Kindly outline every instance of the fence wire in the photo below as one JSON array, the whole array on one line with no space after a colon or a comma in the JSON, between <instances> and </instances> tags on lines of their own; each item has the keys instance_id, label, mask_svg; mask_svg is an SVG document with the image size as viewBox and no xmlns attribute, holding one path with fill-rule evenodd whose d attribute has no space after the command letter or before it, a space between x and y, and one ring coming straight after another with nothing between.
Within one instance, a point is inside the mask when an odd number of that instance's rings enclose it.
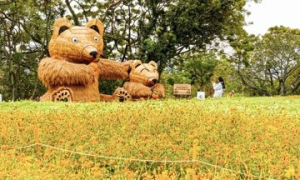
<instances>
[{"instance_id":1,"label":"fence wire","mask_svg":"<svg viewBox=\"0 0 300 180\"><path fill-rule=\"evenodd\" d=\"M51 145L40 143L36 143L32 144L16 148L7 150L1 150L7 152L9 151L20 150L38 146L45 147L57 150L63 152L85 156L91 157L104 159L111 160L118 160L129 161L151 163L199 163L208 166L218 169L237 174L245 176L250 176L254 178L260 179L263 177L256 176L252 174L240 172L230 169L226 168L206 162L198 160L156 160L146 159L130 158L116 157L110 156L98 155L90 153L80 152L66 149L57 147ZM265 178L268 180L274 180L276 179L269 178Z\"/></svg>"}]
</instances>

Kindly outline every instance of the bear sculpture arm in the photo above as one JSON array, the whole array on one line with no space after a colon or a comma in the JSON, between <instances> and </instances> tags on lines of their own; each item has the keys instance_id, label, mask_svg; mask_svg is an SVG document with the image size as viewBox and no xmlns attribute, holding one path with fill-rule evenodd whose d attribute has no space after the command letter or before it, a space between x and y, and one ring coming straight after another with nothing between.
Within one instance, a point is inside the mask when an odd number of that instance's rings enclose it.
<instances>
[{"instance_id":1,"label":"bear sculpture arm","mask_svg":"<svg viewBox=\"0 0 300 180\"><path fill-rule=\"evenodd\" d=\"M163 98L165 97L165 90L162 84L158 83L155 85L154 86L152 89L152 91L158 93L159 96Z\"/></svg>"},{"instance_id":2,"label":"bear sculpture arm","mask_svg":"<svg viewBox=\"0 0 300 180\"><path fill-rule=\"evenodd\" d=\"M40 63L38 69L38 74L39 78L43 83L44 85L48 87L53 86L76 85L87 85L93 83L95 80L95 70L90 66L84 64L80 64L72 63L67 61L54 59L52 58L44 58Z\"/></svg>"},{"instance_id":3,"label":"bear sculpture arm","mask_svg":"<svg viewBox=\"0 0 300 180\"><path fill-rule=\"evenodd\" d=\"M153 87L149 87L144 85L140 83L134 82L126 82L123 87L133 98L150 97L151 97L153 93L157 93L161 99L162 98L165 97L165 90L162 84L156 83Z\"/></svg>"},{"instance_id":4,"label":"bear sculpture arm","mask_svg":"<svg viewBox=\"0 0 300 180\"><path fill-rule=\"evenodd\" d=\"M98 63L97 62L99 69L99 79L112 80L122 79L123 80L127 79L128 77L130 67L130 63L131 65L132 61L119 62L117 61L107 59L100 59Z\"/></svg>"},{"instance_id":5,"label":"bear sculpture arm","mask_svg":"<svg viewBox=\"0 0 300 180\"><path fill-rule=\"evenodd\" d=\"M130 95L135 98L144 97L151 97L152 93L152 92L151 88L148 87L140 83L134 82L126 82L123 86L124 89L127 90Z\"/></svg>"}]
</instances>

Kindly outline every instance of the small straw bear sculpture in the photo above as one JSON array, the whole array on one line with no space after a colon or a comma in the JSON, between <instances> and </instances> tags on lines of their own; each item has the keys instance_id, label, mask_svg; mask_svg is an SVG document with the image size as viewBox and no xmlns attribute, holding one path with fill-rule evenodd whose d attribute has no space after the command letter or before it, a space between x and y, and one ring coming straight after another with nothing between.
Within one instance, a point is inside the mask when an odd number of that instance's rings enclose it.
<instances>
[{"instance_id":1,"label":"small straw bear sculpture","mask_svg":"<svg viewBox=\"0 0 300 180\"><path fill-rule=\"evenodd\" d=\"M124 63L106 59L101 59L100 56L103 52L103 33L104 31L102 22L97 19L90 20L84 27L72 26L70 22L66 19L62 18L55 21L53 30L53 34L49 44L49 50L50 56L41 60L38 69L38 74L39 78L48 89L46 93L39 99L43 101L101 101L98 84L99 79L122 79L124 80L128 78L128 72L132 61L122 62Z\"/></svg>"},{"instance_id":2,"label":"small straw bear sculpture","mask_svg":"<svg viewBox=\"0 0 300 180\"><path fill-rule=\"evenodd\" d=\"M113 95L107 95L101 94L101 99L108 101L118 100L122 102L125 101L131 101L151 99L159 99L165 97L165 91L163 86L159 83L159 75L157 69L157 62L151 61L148 63L142 63L139 59L131 62L129 73L129 82L125 82L122 88L117 88Z\"/></svg>"},{"instance_id":3,"label":"small straw bear sculpture","mask_svg":"<svg viewBox=\"0 0 300 180\"><path fill-rule=\"evenodd\" d=\"M157 99L165 97L165 91L163 86L159 82L159 74L157 70L158 67L156 62L152 61L148 63L143 63L139 60L133 62L130 66L129 81L124 84L123 87L131 96L132 100L143 99L147 99L151 98L153 99Z\"/></svg>"}]
</instances>

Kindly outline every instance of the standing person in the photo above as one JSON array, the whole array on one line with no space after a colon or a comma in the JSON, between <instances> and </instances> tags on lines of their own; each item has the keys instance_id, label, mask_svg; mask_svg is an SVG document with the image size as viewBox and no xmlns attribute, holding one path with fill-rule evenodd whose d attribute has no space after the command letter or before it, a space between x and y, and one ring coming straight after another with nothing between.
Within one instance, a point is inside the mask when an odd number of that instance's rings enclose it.
<instances>
[{"instance_id":1,"label":"standing person","mask_svg":"<svg viewBox=\"0 0 300 180\"><path fill-rule=\"evenodd\" d=\"M218 77L219 82L221 82L223 90L222 95L225 91L225 83L223 78L222 77Z\"/></svg>"},{"instance_id":2,"label":"standing person","mask_svg":"<svg viewBox=\"0 0 300 180\"><path fill-rule=\"evenodd\" d=\"M222 97L223 91L223 86L218 77L214 83L213 81L213 86L214 92L213 97Z\"/></svg>"}]
</instances>

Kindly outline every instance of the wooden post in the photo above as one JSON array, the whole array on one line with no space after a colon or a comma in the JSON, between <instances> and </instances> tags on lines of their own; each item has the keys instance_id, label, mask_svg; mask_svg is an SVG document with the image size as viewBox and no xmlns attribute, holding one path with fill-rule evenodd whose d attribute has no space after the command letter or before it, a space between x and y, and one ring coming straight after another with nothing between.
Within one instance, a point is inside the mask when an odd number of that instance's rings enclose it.
<instances>
[{"instance_id":1,"label":"wooden post","mask_svg":"<svg viewBox=\"0 0 300 180\"><path fill-rule=\"evenodd\" d=\"M39 134L38 129L39 128L35 128L34 131L34 138L36 146L36 155L38 160L40 160L40 152L39 139L38 134L39 136L38 132Z\"/></svg>"}]
</instances>

